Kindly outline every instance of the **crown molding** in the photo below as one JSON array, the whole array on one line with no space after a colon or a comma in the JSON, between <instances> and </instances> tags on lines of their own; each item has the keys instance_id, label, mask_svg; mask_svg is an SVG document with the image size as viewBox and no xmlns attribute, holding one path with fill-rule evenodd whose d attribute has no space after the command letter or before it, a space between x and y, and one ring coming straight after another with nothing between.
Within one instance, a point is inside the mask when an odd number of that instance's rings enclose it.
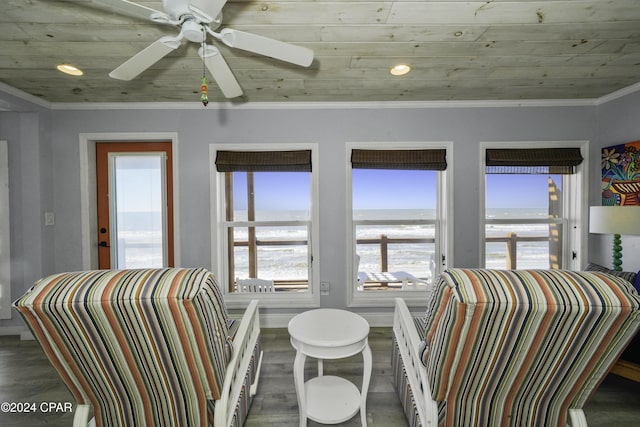
<instances>
[{"instance_id":1,"label":"crown molding","mask_svg":"<svg viewBox=\"0 0 640 427\"><path fill-rule=\"evenodd\" d=\"M0 81L0 96L2 92L26 102L33 104L37 106L49 109L53 109L53 103L47 101L4 83ZM15 103L8 100L0 99L0 111L24 111L26 110L25 106L19 105L15 105Z\"/></svg>"},{"instance_id":2,"label":"crown molding","mask_svg":"<svg viewBox=\"0 0 640 427\"><path fill-rule=\"evenodd\" d=\"M603 96L597 99L596 105L601 105L606 103L617 99L634 93L640 90L640 82L639 82Z\"/></svg>"},{"instance_id":3,"label":"crown molding","mask_svg":"<svg viewBox=\"0 0 640 427\"><path fill-rule=\"evenodd\" d=\"M357 102L259 102L237 103L228 102L216 103L209 103L207 107L198 102L125 103L51 103L52 110L120 110L124 109L133 110L186 110L227 109L250 110L293 109L297 110L304 109L312 110L323 109L417 109L434 108L438 109L449 108L481 108L546 107L576 107L593 106L597 104L597 99L559 99L557 100L490 100L448 101L381 101L375 102L371 101Z\"/></svg>"},{"instance_id":4,"label":"crown molding","mask_svg":"<svg viewBox=\"0 0 640 427\"><path fill-rule=\"evenodd\" d=\"M237 109L242 110L285 109L416 109L435 108L439 109L450 108L481 108L582 107L598 106L630 94L640 91L640 82L616 91L598 98L574 99L558 99L546 100L542 99L520 100L471 100L449 101L393 101L333 102L249 102L245 103L225 102L212 102L206 108L199 102L95 102L79 103L53 102L47 101L1 82L0 91L35 105L52 110L176 110ZM0 111L23 111L25 107L16 105L10 101L0 100Z\"/></svg>"}]
</instances>

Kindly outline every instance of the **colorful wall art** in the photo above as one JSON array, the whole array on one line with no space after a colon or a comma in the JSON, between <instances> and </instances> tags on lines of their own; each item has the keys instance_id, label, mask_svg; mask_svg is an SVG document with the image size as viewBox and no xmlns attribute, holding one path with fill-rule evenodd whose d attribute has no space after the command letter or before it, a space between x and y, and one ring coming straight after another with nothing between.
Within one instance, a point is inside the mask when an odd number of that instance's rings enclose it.
<instances>
[{"instance_id":1,"label":"colorful wall art","mask_svg":"<svg viewBox=\"0 0 640 427\"><path fill-rule=\"evenodd\" d=\"M640 140L604 148L602 151L602 206L608 206L622 205L627 206L640 206Z\"/></svg>"}]
</instances>

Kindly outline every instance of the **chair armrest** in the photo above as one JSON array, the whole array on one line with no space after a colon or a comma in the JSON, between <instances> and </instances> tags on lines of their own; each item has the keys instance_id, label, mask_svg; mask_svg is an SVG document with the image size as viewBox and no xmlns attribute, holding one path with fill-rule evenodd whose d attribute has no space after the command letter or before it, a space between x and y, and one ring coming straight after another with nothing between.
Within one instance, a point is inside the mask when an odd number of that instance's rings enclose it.
<instances>
[{"instance_id":1,"label":"chair armrest","mask_svg":"<svg viewBox=\"0 0 640 427\"><path fill-rule=\"evenodd\" d=\"M408 382L414 395L415 402L419 416L423 426L436 427L438 424L438 412L437 403L431 397L431 389L427 379L426 370L421 361L419 349L421 340L417 331L412 317L404 300L396 297L395 306L393 332L396 339L406 372Z\"/></svg>"},{"instance_id":2,"label":"chair armrest","mask_svg":"<svg viewBox=\"0 0 640 427\"><path fill-rule=\"evenodd\" d=\"M416 329L413 318L405 302L402 298L396 298L395 303L394 322L393 329L397 339L401 336L406 336L406 341L410 347L410 354L418 354L419 348L421 341L420 337Z\"/></svg>"},{"instance_id":3,"label":"chair armrest","mask_svg":"<svg viewBox=\"0 0 640 427\"><path fill-rule=\"evenodd\" d=\"M258 300L252 300L246 310L244 314L233 342L233 355L227 367L224 381L219 400L215 402L214 425L219 426L230 426L235 410L236 404L241 392L245 377L251 361L252 354L260 334L260 325L258 307ZM256 383L259 376L262 358L262 352L258 364L258 368L256 376ZM252 392L256 388L252 386Z\"/></svg>"},{"instance_id":4,"label":"chair armrest","mask_svg":"<svg viewBox=\"0 0 640 427\"><path fill-rule=\"evenodd\" d=\"M583 409L569 409L569 418L571 427L587 427L587 421Z\"/></svg>"},{"instance_id":5,"label":"chair armrest","mask_svg":"<svg viewBox=\"0 0 640 427\"><path fill-rule=\"evenodd\" d=\"M95 427L95 417L89 420L89 416L91 409L91 405L87 404L78 404L76 407L75 413L73 421L73 427Z\"/></svg>"}]
</instances>

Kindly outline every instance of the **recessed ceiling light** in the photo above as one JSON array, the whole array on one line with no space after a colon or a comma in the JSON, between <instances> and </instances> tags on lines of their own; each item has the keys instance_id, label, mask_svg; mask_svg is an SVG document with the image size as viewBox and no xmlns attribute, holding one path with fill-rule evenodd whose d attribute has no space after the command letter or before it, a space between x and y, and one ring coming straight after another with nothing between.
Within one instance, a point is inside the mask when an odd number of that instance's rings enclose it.
<instances>
[{"instance_id":1,"label":"recessed ceiling light","mask_svg":"<svg viewBox=\"0 0 640 427\"><path fill-rule=\"evenodd\" d=\"M61 64L56 67L59 71L60 71L67 74L75 76L81 76L83 75L83 71L72 65L68 64Z\"/></svg>"},{"instance_id":2,"label":"recessed ceiling light","mask_svg":"<svg viewBox=\"0 0 640 427\"><path fill-rule=\"evenodd\" d=\"M404 64L398 64L390 69L390 73L395 76L401 76L406 74L410 72L412 68L408 65Z\"/></svg>"}]
</instances>

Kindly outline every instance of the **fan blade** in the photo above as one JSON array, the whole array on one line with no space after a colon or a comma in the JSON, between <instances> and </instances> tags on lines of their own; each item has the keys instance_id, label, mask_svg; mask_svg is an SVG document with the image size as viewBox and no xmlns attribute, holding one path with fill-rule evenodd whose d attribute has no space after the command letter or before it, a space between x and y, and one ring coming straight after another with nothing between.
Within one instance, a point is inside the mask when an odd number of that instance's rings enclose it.
<instances>
[{"instance_id":1,"label":"fan blade","mask_svg":"<svg viewBox=\"0 0 640 427\"><path fill-rule=\"evenodd\" d=\"M314 54L313 51L307 48L283 42L254 34L226 28L219 33L219 38L227 45L234 48L237 48L302 66L307 67L312 63Z\"/></svg>"},{"instance_id":2,"label":"fan blade","mask_svg":"<svg viewBox=\"0 0 640 427\"><path fill-rule=\"evenodd\" d=\"M227 0L191 0L189 3L189 7L190 11L204 22L209 23L215 20L222 10Z\"/></svg>"},{"instance_id":3,"label":"fan blade","mask_svg":"<svg viewBox=\"0 0 640 427\"><path fill-rule=\"evenodd\" d=\"M131 58L110 73L109 76L116 79L125 80L132 80L159 60L180 46L180 42L182 36L176 37L166 36L159 39Z\"/></svg>"},{"instance_id":4,"label":"fan blade","mask_svg":"<svg viewBox=\"0 0 640 427\"><path fill-rule=\"evenodd\" d=\"M242 95L243 92L229 67L217 48L213 46L206 45L203 47L199 48L198 53L211 73L218 86L227 98L234 98Z\"/></svg>"},{"instance_id":5,"label":"fan blade","mask_svg":"<svg viewBox=\"0 0 640 427\"><path fill-rule=\"evenodd\" d=\"M105 8L114 12L126 14L126 15L140 18L146 20L150 20L152 16L160 17L168 21L169 17L164 13L131 1L125 0L88 0L89 3L92 3L99 7Z\"/></svg>"}]
</instances>

